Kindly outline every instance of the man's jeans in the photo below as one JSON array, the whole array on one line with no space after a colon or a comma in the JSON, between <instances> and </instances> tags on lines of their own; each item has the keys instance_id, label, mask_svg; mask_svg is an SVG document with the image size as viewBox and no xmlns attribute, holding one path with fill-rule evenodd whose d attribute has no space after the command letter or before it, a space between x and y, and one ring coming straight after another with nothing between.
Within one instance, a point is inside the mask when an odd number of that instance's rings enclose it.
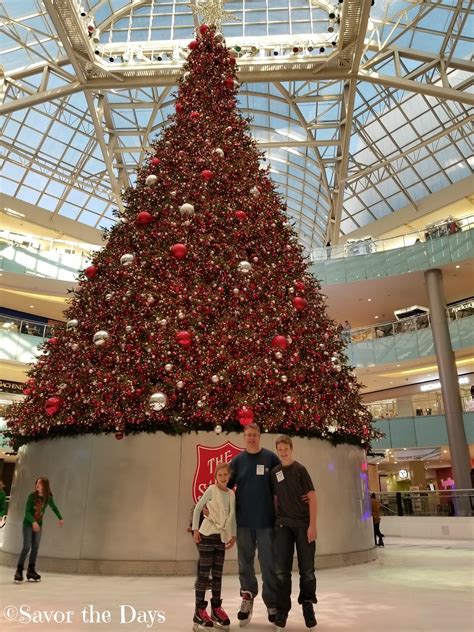
<instances>
[{"instance_id":1,"label":"man's jeans","mask_svg":"<svg viewBox=\"0 0 474 632\"><path fill-rule=\"evenodd\" d=\"M298 601L301 605L306 601L317 603L316 594L316 581L314 568L315 548L315 542L308 543L307 536L307 527L296 527L280 526L277 521L275 529L275 562L277 581L277 596L278 610L287 615L291 608L292 574L294 548L296 544L300 581L300 589Z\"/></svg>"},{"instance_id":2,"label":"man's jeans","mask_svg":"<svg viewBox=\"0 0 474 632\"><path fill-rule=\"evenodd\" d=\"M258 549L258 557L262 574L262 598L267 608L276 608L276 593L277 585L274 566L274 550L273 546L274 534L274 528L267 528L255 529L243 527L237 527L237 534L238 559L239 571L239 576L241 591L248 591L255 597L258 593L258 585L255 573L255 557L256 549Z\"/></svg>"},{"instance_id":3,"label":"man's jeans","mask_svg":"<svg viewBox=\"0 0 474 632\"><path fill-rule=\"evenodd\" d=\"M23 547L18 562L18 566L23 568L28 553L31 549L29 560L29 566L34 566L37 558L42 532L42 530L35 532L30 525L23 525Z\"/></svg>"}]
</instances>

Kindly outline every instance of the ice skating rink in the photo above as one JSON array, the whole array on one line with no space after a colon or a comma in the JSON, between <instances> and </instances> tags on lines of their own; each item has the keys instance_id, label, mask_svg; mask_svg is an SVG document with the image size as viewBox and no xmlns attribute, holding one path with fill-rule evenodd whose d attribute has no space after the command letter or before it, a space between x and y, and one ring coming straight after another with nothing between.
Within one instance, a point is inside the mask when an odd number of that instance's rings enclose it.
<instances>
[{"instance_id":1,"label":"ice skating rink","mask_svg":"<svg viewBox=\"0 0 474 632\"><path fill-rule=\"evenodd\" d=\"M474 543L464 541L417 540L386 537L386 548L380 550L377 562L350 567L323 570L318 573L318 631L386 632L466 632L474 630ZM87 576L44 573L42 583L17 585L12 582L14 569L0 566L0 628L9 631L51 631L102 630L112 632L145 632L149 630L161 632L182 632L192 629L193 599L193 577L124 577ZM237 576L225 576L223 586L224 607L231 618L231 630L239 630L236 615L240 602ZM246 632L255 632L273 629L266 619L266 610L257 596L252 622L244 628ZM300 607L294 604L286 628L290 632L305 629ZM297 594L297 576L294 575L293 594ZM41 556L37 568L41 574Z\"/></svg>"}]
</instances>

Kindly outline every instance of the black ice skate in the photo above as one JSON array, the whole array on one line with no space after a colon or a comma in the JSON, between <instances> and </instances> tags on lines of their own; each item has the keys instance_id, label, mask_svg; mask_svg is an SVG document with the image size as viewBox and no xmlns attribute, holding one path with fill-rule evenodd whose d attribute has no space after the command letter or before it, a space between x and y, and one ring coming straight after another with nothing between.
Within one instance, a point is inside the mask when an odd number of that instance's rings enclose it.
<instances>
[{"instance_id":1,"label":"black ice skate","mask_svg":"<svg viewBox=\"0 0 474 632\"><path fill-rule=\"evenodd\" d=\"M242 601L240 610L237 615L239 622L240 626L244 626L248 624L251 620L253 611L253 603L254 599L252 593L245 591L241 592L242 597Z\"/></svg>"},{"instance_id":2,"label":"black ice skate","mask_svg":"<svg viewBox=\"0 0 474 632\"><path fill-rule=\"evenodd\" d=\"M317 623L314 611L313 602L307 601L302 604L303 615L305 620L306 627L311 630L316 627Z\"/></svg>"},{"instance_id":3,"label":"black ice skate","mask_svg":"<svg viewBox=\"0 0 474 632\"><path fill-rule=\"evenodd\" d=\"M274 623L275 629L278 632L279 632L285 629L286 625L287 618L287 614L283 612L277 611L276 614Z\"/></svg>"},{"instance_id":4,"label":"black ice skate","mask_svg":"<svg viewBox=\"0 0 474 632\"><path fill-rule=\"evenodd\" d=\"M200 604L196 605L195 612L193 618L193 632L196 632L205 628L213 628L213 622L209 616L207 612L207 602L203 600Z\"/></svg>"},{"instance_id":5,"label":"black ice skate","mask_svg":"<svg viewBox=\"0 0 474 632\"><path fill-rule=\"evenodd\" d=\"M230 620L226 612L221 607L222 603L222 599L217 599L211 598L211 618L214 626L220 629L228 630L230 626Z\"/></svg>"},{"instance_id":6,"label":"black ice skate","mask_svg":"<svg viewBox=\"0 0 474 632\"><path fill-rule=\"evenodd\" d=\"M16 570L16 572L14 576L14 581L15 583L19 583L23 582L23 568L22 566L18 566Z\"/></svg>"},{"instance_id":7,"label":"black ice skate","mask_svg":"<svg viewBox=\"0 0 474 632\"><path fill-rule=\"evenodd\" d=\"M29 565L27 571L26 576L28 581L32 581L37 582L41 581L41 575L38 574L35 570L35 569L34 565Z\"/></svg>"}]
</instances>

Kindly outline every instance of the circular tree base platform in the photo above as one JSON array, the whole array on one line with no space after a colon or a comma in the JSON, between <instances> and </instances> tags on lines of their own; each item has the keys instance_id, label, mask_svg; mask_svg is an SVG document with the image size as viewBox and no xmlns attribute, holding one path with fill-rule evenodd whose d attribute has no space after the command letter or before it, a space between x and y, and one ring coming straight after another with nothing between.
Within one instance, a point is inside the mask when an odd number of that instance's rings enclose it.
<instances>
[{"instance_id":1,"label":"circular tree base platform","mask_svg":"<svg viewBox=\"0 0 474 632\"><path fill-rule=\"evenodd\" d=\"M53 512L48 508L45 518L38 565L45 571L92 574L154 575L195 574L197 551L188 529L194 496L200 495L203 486L211 481L216 460L227 460L237 447L243 448L243 436L235 433L217 435L209 431L180 436L172 436L161 433L132 435L119 441L112 435L91 435L42 441L21 447L16 468L3 544L0 551L0 563L15 567L22 543L22 523L27 495L33 490L35 479L41 475L49 478L55 500L64 518L64 526L59 530ZM364 451L354 446L344 445L333 446L327 440L294 438L294 458L306 466L312 477L318 497L317 569L368 562L376 558L367 481L367 468ZM226 554L225 572L237 573L236 548ZM263 434L262 447L274 449L275 435Z\"/></svg>"}]
</instances>

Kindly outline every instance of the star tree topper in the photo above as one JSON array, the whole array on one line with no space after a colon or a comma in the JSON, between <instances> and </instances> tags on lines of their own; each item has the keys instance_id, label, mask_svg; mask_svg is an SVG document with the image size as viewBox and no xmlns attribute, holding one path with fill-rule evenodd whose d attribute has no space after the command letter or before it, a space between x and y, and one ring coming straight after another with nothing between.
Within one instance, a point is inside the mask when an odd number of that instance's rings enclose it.
<instances>
[{"instance_id":1,"label":"star tree topper","mask_svg":"<svg viewBox=\"0 0 474 632\"><path fill-rule=\"evenodd\" d=\"M229 0L195 0L195 4L196 12L202 17L205 24L217 26L215 28L220 28L223 22L239 21L239 19L232 12L224 10L224 4Z\"/></svg>"}]
</instances>

